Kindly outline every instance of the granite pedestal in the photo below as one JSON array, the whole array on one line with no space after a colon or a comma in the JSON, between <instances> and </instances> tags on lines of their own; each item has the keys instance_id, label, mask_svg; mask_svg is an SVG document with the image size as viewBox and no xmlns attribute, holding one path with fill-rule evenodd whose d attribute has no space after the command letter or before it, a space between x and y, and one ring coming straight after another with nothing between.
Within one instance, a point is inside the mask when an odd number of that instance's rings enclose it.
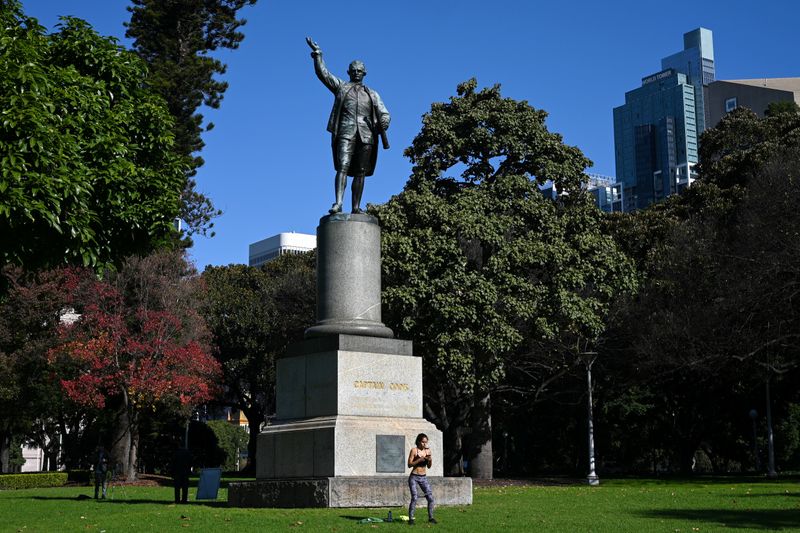
<instances>
[{"instance_id":1,"label":"granite pedestal","mask_svg":"<svg viewBox=\"0 0 800 533\"><path fill-rule=\"evenodd\" d=\"M259 437L256 477L260 479L347 476L395 476L406 472L406 456L418 433L427 433L434 458L430 475L442 476L441 434L434 425L422 418L422 373L421 358L413 356L411 341L343 335L337 335L307 340L294 346L277 363L277 391L276 421L264 429Z\"/></svg>"}]
</instances>

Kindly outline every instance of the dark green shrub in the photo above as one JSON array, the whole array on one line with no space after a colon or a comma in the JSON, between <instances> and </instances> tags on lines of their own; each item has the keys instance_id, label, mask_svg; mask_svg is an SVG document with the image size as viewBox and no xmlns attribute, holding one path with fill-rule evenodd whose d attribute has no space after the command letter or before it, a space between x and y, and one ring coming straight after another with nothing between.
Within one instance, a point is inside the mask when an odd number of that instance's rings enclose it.
<instances>
[{"instance_id":1,"label":"dark green shrub","mask_svg":"<svg viewBox=\"0 0 800 533\"><path fill-rule=\"evenodd\" d=\"M43 472L41 473L9 474L0 475L0 490L7 489L21 489L51 487L59 487L66 484L68 477L67 472Z\"/></svg>"}]
</instances>

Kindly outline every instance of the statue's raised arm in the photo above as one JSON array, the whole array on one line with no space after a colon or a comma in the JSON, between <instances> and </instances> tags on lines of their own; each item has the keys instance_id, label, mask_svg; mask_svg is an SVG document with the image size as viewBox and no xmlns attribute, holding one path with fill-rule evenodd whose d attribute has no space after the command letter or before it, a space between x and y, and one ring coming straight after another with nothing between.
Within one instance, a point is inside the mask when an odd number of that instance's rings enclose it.
<instances>
[{"instance_id":1,"label":"statue's raised arm","mask_svg":"<svg viewBox=\"0 0 800 533\"><path fill-rule=\"evenodd\" d=\"M330 90L335 93L336 93L344 81L335 76L329 72L322 58L322 52L318 44L309 37L306 37L306 42L312 50L311 55L314 61L315 73L322 83Z\"/></svg>"}]
</instances>

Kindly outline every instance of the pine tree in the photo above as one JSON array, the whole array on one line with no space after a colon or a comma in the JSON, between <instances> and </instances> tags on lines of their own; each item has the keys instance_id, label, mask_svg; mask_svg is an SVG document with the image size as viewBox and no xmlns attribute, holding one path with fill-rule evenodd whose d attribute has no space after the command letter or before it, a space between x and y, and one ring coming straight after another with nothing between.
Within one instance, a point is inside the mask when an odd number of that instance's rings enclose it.
<instances>
[{"instance_id":1,"label":"pine tree","mask_svg":"<svg viewBox=\"0 0 800 533\"><path fill-rule=\"evenodd\" d=\"M213 128L213 123L203 124L203 115L197 111L202 104L214 109L219 107L229 83L214 77L226 73L226 65L209 55L220 48L237 49L245 35L237 30L247 22L236 15L245 6L255 4L256 0L132 0L130 21L127 25L126 37L134 39L133 49L149 64L148 83L166 100L170 111L175 118L174 130L178 152L186 158L187 170L181 217L187 224L187 234L207 234L213 226L212 219L221 214L207 197L197 191L194 176L204 160L196 154L205 146L200 134Z\"/></svg>"}]
</instances>

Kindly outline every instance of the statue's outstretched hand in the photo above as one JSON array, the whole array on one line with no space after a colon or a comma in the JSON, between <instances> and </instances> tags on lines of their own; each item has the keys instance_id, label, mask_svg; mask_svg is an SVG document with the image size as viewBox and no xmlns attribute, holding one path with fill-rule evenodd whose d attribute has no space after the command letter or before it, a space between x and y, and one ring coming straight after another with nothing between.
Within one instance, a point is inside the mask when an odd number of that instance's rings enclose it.
<instances>
[{"instance_id":1,"label":"statue's outstretched hand","mask_svg":"<svg viewBox=\"0 0 800 533\"><path fill-rule=\"evenodd\" d=\"M309 46L312 50L312 57L317 57L315 56L321 55L321 50L318 44L311 39L310 37L306 37L306 41Z\"/></svg>"}]
</instances>

